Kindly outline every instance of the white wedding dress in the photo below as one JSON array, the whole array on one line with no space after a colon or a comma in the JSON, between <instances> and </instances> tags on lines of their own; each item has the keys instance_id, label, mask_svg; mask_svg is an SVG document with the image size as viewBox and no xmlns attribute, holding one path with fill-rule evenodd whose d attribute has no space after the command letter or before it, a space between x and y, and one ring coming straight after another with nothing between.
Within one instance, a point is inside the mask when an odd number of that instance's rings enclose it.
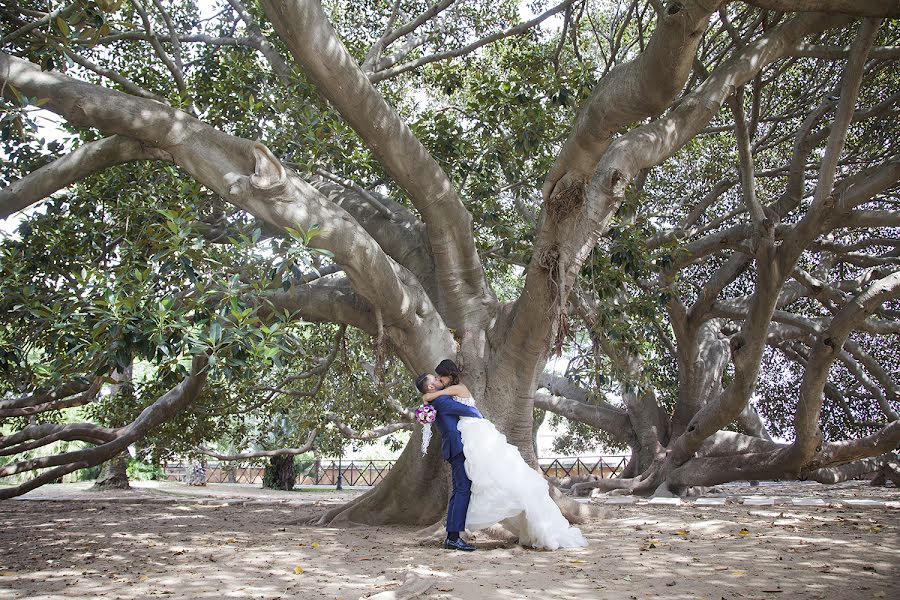
<instances>
[{"instance_id":1,"label":"white wedding dress","mask_svg":"<svg viewBox=\"0 0 900 600\"><path fill-rule=\"evenodd\" d=\"M549 485L542 475L533 469L523 460L516 447L506 442L506 438L489 420L469 417L460 417L458 425L464 448L466 473L471 481L471 495L465 527L469 530L475 530L501 522L517 534L522 545L551 550L588 546L587 542L579 528L571 526L549 495ZM474 398L455 397L458 402L475 407Z\"/></svg>"}]
</instances>

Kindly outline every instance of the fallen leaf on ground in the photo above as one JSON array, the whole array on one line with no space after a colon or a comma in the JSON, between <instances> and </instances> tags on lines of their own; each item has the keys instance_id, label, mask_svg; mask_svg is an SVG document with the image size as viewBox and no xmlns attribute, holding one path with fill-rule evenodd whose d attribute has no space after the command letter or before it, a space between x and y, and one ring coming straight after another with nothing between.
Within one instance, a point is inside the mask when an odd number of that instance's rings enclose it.
<instances>
[{"instance_id":1,"label":"fallen leaf on ground","mask_svg":"<svg viewBox=\"0 0 900 600\"><path fill-rule=\"evenodd\" d=\"M311 548L313 548L314 549L319 547L320 545L319 543L315 542L311 544Z\"/></svg>"},{"instance_id":2,"label":"fallen leaf on ground","mask_svg":"<svg viewBox=\"0 0 900 600\"><path fill-rule=\"evenodd\" d=\"M676 530L675 533L676 535L687 536L689 532L687 531L689 530L682 529L678 529L680 530Z\"/></svg>"},{"instance_id":3,"label":"fallen leaf on ground","mask_svg":"<svg viewBox=\"0 0 900 600\"><path fill-rule=\"evenodd\" d=\"M236 543L239 541L235 538L228 538L226 541L226 543Z\"/></svg>"},{"instance_id":4,"label":"fallen leaf on ground","mask_svg":"<svg viewBox=\"0 0 900 600\"><path fill-rule=\"evenodd\" d=\"M142 582L146 582L149 578L148 576L144 575L139 577L139 581Z\"/></svg>"},{"instance_id":5,"label":"fallen leaf on ground","mask_svg":"<svg viewBox=\"0 0 900 600\"><path fill-rule=\"evenodd\" d=\"M750 533L749 529L743 528L737 533L740 535L749 535Z\"/></svg>"},{"instance_id":6,"label":"fallen leaf on ground","mask_svg":"<svg viewBox=\"0 0 900 600\"><path fill-rule=\"evenodd\" d=\"M571 560L570 563L575 564L586 564L588 561L576 559L575 560Z\"/></svg>"},{"instance_id":7,"label":"fallen leaf on ground","mask_svg":"<svg viewBox=\"0 0 900 600\"><path fill-rule=\"evenodd\" d=\"M745 576L748 574L744 571L743 571L737 570L739 571L734 571L730 574L735 577L740 577Z\"/></svg>"},{"instance_id":8,"label":"fallen leaf on ground","mask_svg":"<svg viewBox=\"0 0 900 600\"><path fill-rule=\"evenodd\" d=\"M300 574L304 573L304 569L299 565L296 565L294 568L294 573L296 574Z\"/></svg>"},{"instance_id":9,"label":"fallen leaf on ground","mask_svg":"<svg viewBox=\"0 0 900 600\"><path fill-rule=\"evenodd\" d=\"M0 571L0 576L16 576L17 574L17 572L13 571Z\"/></svg>"}]
</instances>

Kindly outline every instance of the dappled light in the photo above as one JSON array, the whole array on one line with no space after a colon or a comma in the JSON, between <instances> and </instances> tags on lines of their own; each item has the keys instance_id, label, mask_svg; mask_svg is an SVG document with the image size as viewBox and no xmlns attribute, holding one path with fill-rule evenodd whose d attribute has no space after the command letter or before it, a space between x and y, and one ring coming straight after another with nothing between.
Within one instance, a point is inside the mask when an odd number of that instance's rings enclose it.
<instances>
[{"instance_id":1,"label":"dappled light","mask_svg":"<svg viewBox=\"0 0 900 600\"><path fill-rule=\"evenodd\" d=\"M802 598L847 600L896 596L900 465L900 137L900 5L894 0L588 0L200 1L19 0L0 7L0 596L19 598L327 598L340 600L578 598Z\"/></svg>"},{"instance_id":2,"label":"dappled light","mask_svg":"<svg viewBox=\"0 0 900 600\"><path fill-rule=\"evenodd\" d=\"M186 488L170 487L106 494L93 501L81 499L81 493L67 484L52 494L0 504L1 589L8 598L102 597L137 598L163 594L179 598L270 598L296 596L313 599L355 598L399 588L410 572L433 582L425 598L474 599L656 597L670 599L765 597L775 594L804 599L841 600L861 597L888 598L900 568L900 527L896 518L900 500L876 508L705 506L606 506L604 516L581 524L591 547L544 553L476 534L477 553L449 553L420 538L417 527L333 527L305 524L329 502L340 502L359 492L270 492L214 485L188 499L168 496ZM51 524L39 522L44 509L56 515ZM818 493L819 488L807 486L798 491ZM865 488L855 487L856 495L865 494Z\"/></svg>"}]
</instances>

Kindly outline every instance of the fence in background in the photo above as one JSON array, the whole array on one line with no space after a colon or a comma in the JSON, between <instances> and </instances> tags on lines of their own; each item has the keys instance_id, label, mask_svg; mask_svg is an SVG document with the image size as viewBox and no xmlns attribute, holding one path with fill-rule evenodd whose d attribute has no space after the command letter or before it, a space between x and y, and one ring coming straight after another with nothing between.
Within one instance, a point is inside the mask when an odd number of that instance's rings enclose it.
<instances>
[{"instance_id":1,"label":"fence in background","mask_svg":"<svg viewBox=\"0 0 900 600\"><path fill-rule=\"evenodd\" d=\"M350 461L341 459L319 459L306 472L297 474L296 485L337 485L339 474L344 486L374 486L385 478L396 461L392 460ZM596 475L603 478L616 477L626 467L628 456L595 456L591 457L559 457L538 459L545 476L558 478ZM225 483L262 484L264 464L235 462L210 462L205 465L206 483ZM163 465L167 480L186 482L190 471L190 463L177 462Z\"/></svg>"}]
</instances>

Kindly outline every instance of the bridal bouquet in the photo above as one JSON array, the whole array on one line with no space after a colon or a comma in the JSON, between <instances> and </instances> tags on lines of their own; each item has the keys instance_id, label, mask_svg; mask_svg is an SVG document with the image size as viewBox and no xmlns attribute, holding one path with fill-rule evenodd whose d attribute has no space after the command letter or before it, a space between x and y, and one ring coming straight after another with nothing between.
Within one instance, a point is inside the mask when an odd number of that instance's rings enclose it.
<instances>
[{"instance_id":1,"label":"bridal bouquet","mask_svg":"<svg viewBox=\"0 0 900 600\"><path fill-rule=\"evenodd\" d=\"M433 433L431 425L436 419L437 413L436 409L429 404L424 403L415 410L415 420L423 426L422 437L422 452L423 456L427 454L427 449Z\"/></svg>"}]
</instances>

